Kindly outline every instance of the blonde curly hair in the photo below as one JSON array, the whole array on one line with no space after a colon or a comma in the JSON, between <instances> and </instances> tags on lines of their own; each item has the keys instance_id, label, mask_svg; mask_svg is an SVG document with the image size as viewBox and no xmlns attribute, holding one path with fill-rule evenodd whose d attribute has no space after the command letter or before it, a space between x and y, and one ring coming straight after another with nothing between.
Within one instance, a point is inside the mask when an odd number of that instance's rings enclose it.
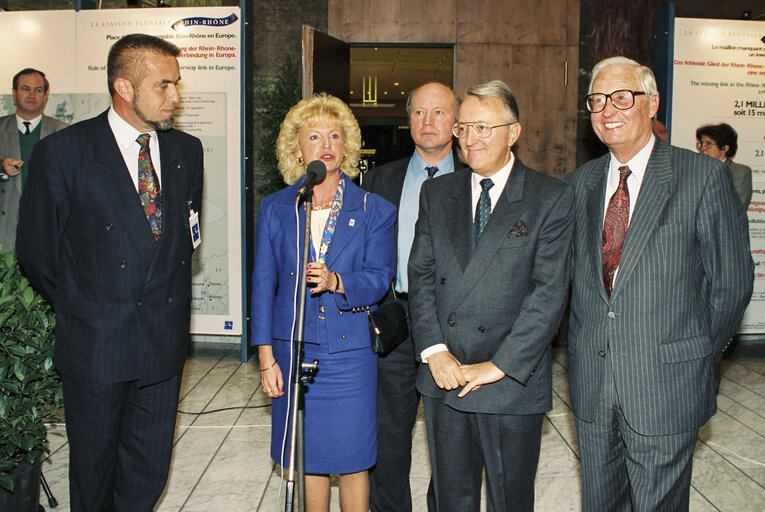
<instances>
[{"instance_id":1,"label":"blonde curly hair","mask_svg":"<svg viewBox=\"0 0 765 512\"><path fill-rule=\"evenodd\" d=\"M276 147L279 170L285 182L289 185L296 183L305 173L305 166L309 162L298 163L295 153L298 151L300 131L304 126L315 126L325 121L335 122L342 129L344 142L344 159L339 169L351 179L355 178L359 172L358 168L359 152L361 145L361 135L359 126L349 107L341 99L325 93L318 93L307 99L302 100L290 109L281 125Z\"/></svg>"}]
</instances>

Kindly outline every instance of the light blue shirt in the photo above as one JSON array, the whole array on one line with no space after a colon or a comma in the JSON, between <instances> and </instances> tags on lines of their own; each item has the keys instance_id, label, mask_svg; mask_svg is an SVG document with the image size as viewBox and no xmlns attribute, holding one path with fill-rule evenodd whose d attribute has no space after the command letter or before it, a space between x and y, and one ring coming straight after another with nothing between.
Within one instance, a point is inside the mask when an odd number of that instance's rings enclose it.
<instances>
[{"instance_id":1,"label":"light blue shirt","mask_svg":"<svg viewBox=\"0 0 765 512\"><path fill-rule=\"evenodd\" d=\"M407 267L415 232L415 225L419 210L419 198L421 185L429 178L425 169L428 165L416 151L409 162L402 190L398 211L397 265L396 286L396 292L408 293L408 286ZM454 171L454 161L451 151L447 157L435 165L438 169L435 178Z\"/></svg>"}]
</instances>

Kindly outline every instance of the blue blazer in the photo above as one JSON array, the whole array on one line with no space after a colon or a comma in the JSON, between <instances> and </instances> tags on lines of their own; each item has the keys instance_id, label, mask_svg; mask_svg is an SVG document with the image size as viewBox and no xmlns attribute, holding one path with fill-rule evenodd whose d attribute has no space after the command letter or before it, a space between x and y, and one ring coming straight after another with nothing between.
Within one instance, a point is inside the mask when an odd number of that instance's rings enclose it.
<instances>
[{"instance_id":1,"label":"blue blazer","mask_svg":"<svg viewBox=\"0 0 765 512\"><path fill-rule=\"evenodd\" d=\"M365 192L347 179L342 208L325 262L328 268L342 276L344 294L324 292L318 296L310 295L310 287L307 294L304 342L326 344L330 353L370 347L370 340L365 306L375 304L384 296L394 275L394 235L395 207L377 195L369 193L365 201ZM302 256L305 210L302 205L299 209L299 228L295 221L295 199L299 183L266 197L261 201L256 230L252 304L252 345L272 344L273 339L290 341L292 333L295 285L300 273L298 253ZM325 309L320 317L320 306Z\"/></svg>"}]
</instances>

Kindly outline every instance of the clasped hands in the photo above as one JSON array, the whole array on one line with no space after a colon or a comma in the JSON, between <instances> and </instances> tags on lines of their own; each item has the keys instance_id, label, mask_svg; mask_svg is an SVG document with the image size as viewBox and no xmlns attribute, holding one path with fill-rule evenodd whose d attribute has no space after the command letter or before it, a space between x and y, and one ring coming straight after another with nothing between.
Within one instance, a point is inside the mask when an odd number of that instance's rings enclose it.
<instances>
[{"instance_id":1,"label":"clasped hands","mask_svg":"<svg viewBox=\"0 0 765 512\"><path fill-rule=\"evenodd\" d=\"M463 397L471 391L478 389L483 385L493 383L503 378L506 374L490 361L473 364L461 364L455 356L447 351L441 351L428 356L427 363L434 380L439 387L445 390L452 390L464 385L464 387L457 397Z\"/></svg>"}]
</instances>

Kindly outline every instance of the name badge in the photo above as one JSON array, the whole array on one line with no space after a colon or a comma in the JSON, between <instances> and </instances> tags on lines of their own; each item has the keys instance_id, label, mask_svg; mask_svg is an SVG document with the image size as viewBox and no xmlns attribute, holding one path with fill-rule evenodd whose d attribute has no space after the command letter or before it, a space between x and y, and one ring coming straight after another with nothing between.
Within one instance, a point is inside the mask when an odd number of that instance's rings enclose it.
<instances>
[{"instance_id":1,"label":"name badge","mask_svg":"<svg viewBox=\"0 0 765 512\"><path fill-rule=\"evenodd\" d=\"M199 221L198 212L196 212L192 209L190 209L189 222L190 232L192 244L195 250L201 243L201 238Z\"/></svg>"}]
</instances>

